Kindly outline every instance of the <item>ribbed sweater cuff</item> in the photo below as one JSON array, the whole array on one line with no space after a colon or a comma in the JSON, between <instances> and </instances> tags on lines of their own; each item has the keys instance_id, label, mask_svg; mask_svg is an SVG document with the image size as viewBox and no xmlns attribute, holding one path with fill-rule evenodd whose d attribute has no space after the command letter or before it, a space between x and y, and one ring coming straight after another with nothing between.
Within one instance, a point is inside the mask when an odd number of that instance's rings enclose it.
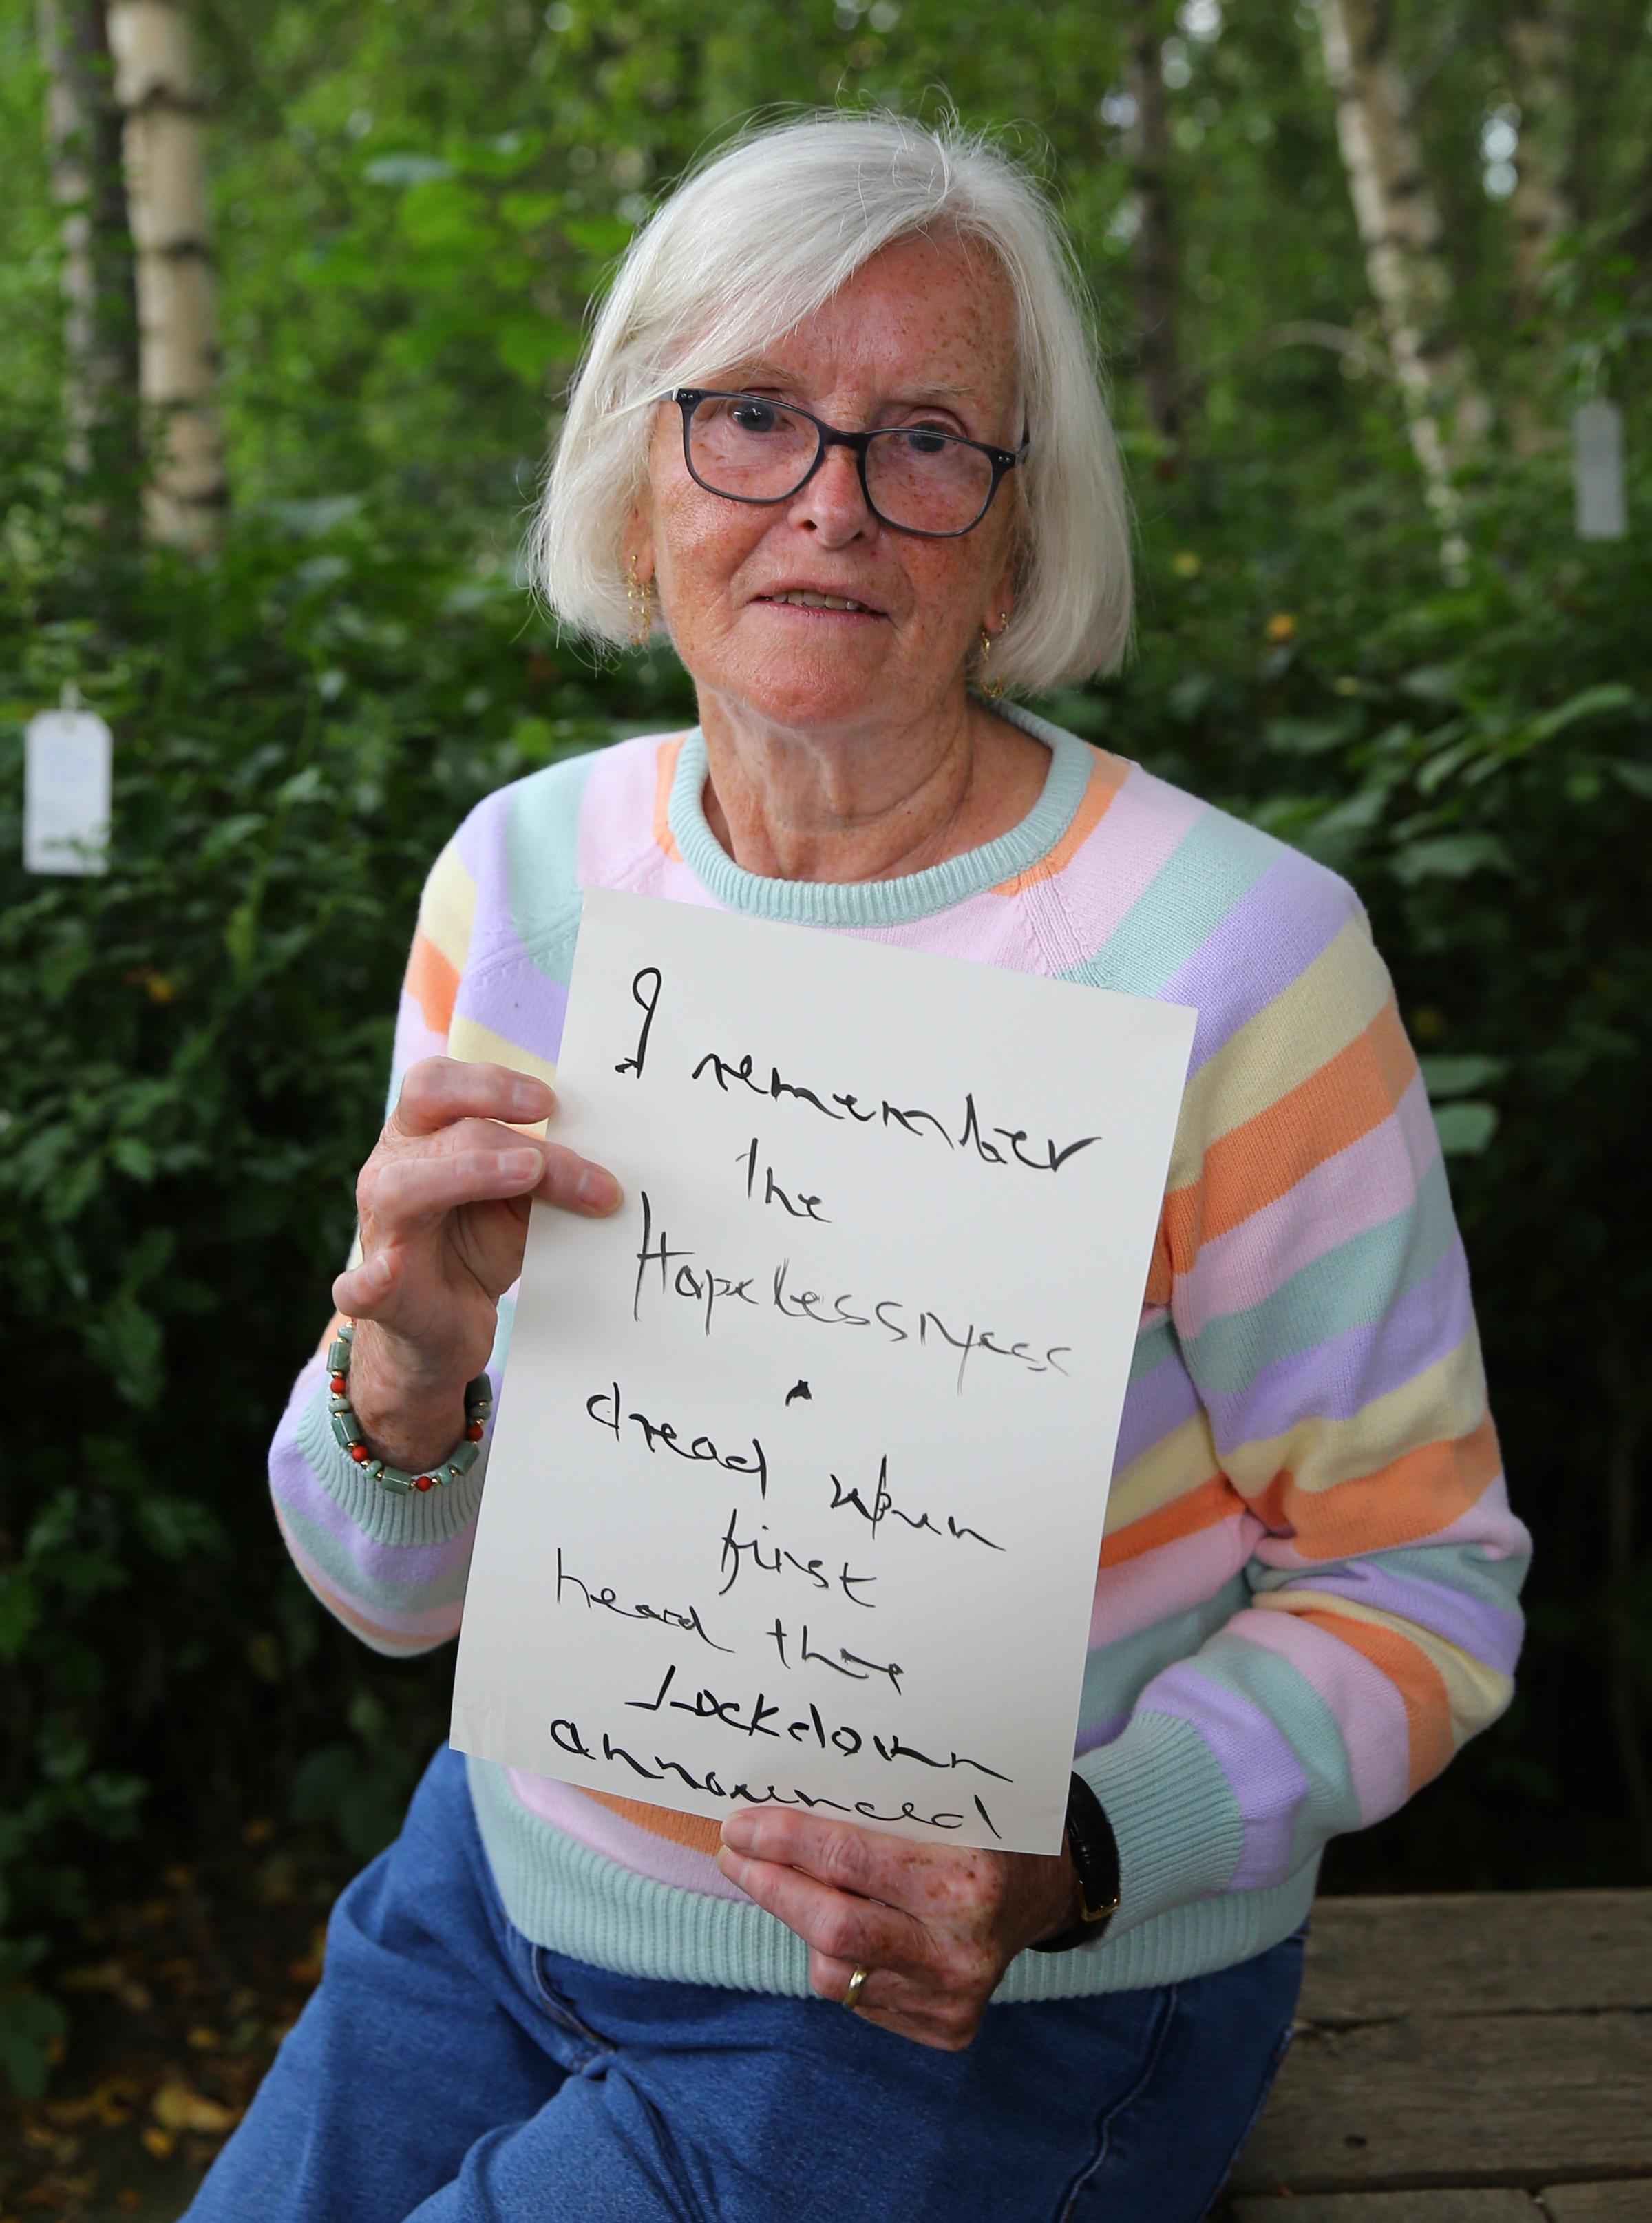
<instances>
[{"instance_id":1,"label":"ribbed sweater cuff","mask_svg":"<svg viewBox=\"0 0 1652 2223\"><path fill-rule=\"evenodd\" d=\"M365 1536L374 1542L393 1546L424 1546L446 1540L468 1529L475 1519L487 1462L486 1455L460 1480L423 1493L397 1494L382 1489L341 1450L332 1432L324 1385L299 1408L296 1426L296 1441L322 1486Z\"/></svg>"},{"instance_id":2,"label":"ribbed sweater cuff","mask_svg":"<svg viewBox=\"0 0 1652 2223\"><path fill-rule=\"evenodd\" d=\"M1103 1805L1119 1845L1121 1904L1107 1935L1118 1936L1174 1908L1224 1891L1234 1873L1243 1845L1243 1819L1226 1773L1197 1729L1185 1721L1163 1713L1136 1714L1116 1740L1084 1755L1076 1766Z\"/></svg>"}]
</instances>

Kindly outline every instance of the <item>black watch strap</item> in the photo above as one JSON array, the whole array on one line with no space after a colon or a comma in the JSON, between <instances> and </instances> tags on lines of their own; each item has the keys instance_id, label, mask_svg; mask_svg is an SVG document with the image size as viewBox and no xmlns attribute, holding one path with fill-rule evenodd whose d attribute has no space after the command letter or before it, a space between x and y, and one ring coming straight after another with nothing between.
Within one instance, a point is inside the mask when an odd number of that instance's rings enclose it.
<instances>
[{"instance_id":1,"label":"black watch strap","mask_svg":"<svg viewBox=\"0 0 1652 2223\"><path fill-rule=\"evenodd\" d=\"M1071 1855L1079 1881L1080 1919L1054 1936L1033 1943L1031 1949L1045 1952L1065 1951L1101 1938L1120 1904L1121 1872L1117 1842L1104 1809L1090 1786L1077 1773L1071 1777L1065 1823L1065 1842Z\"/></svg>"}]
</instances>

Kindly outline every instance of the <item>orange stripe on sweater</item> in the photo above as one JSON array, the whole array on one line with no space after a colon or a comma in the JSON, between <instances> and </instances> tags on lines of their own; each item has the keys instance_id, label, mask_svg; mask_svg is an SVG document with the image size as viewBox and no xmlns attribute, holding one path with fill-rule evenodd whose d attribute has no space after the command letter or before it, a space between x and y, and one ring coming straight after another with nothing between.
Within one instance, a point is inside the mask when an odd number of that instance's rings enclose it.
<instances>
[{"instance_id":1,"label":"orange stripe on sweater","mask_svg":"<svg viewBox=\"0 0 1652 2223\"><path fill-rule=\"evenodd\" d=\"M1098 1565L1102 1568L1110 1567L1215 1525L1246 1509L1245 1502L1225 1475L1218 1473L1155 1509L1103 1536Z\"/></svg>"},{"instance_id":2,"label":"orange stripe on sweater","mask_svg":"<svg viewBox=\"0 0 1652 2223\"><path fill-rule=\"evenodd\" d=\"M1305 1608L1295 1617L1316 1626L1364 1656L1395 1685L1404 1704L1408 1726L1410 1789L1412 1793L1442 1771L1454 1754L1449 1697L1442 1676L1417 1646L1394 1630L1368 1622L1347 1618L1328 1609Z\"/></svg>"},{"instance_id":3,"label":"orange stripe on sweater","mask_svg":"<svg viewBox=\"0 0 1652 2223\"><path fill-rule=\"evenodd\" d=\"M1416 1074L1415 1060L1391 997L1366 1028L1301 1084L1206 1149L1199 1178L1166 1197L1164 1223L1176 1272L1189 1272L1203 1243L1224 1234L1296 1186L1314 1168L1350 1146L1390 1116Z\"/></svg>"},{"instance_id":4,"label":"orange stripe on sweater","mask_svg":"<svg viewBox=\"0 0 1652 2223\"><path fill-rule=\"evenodd\" d=\"M668 860L681 862L681 855L669 824L669 799L684 736L677 735L661 742L656 753L656 778L652 828L654 841Z\"/></svg>"},{"instance_id":5,"label":"orange stripe on sweater","mask_svg":"<svg viewBox=\"0 0 1652 2223\"><path fill-rule=\"evenodd\" d=\"M449 1032L460 979L458 970L422 929L415 933L405 980L405 992L418 1002L425 1023L434 1032L445 1036Z\"/></svg>"},{"instance_id":6,"label":"orange stripe on sweater","mask_svg":"<svg viewBox=\"0 0 1652 2223\"><path fill-rule=\"evenodd\" d=\"M1035 885L1053 878L1065 869L1105 815L1131 767L1126 761L1106 752L1098 752L1073 821L1058 842L1037 862L995 886L992 893L1011 897Z\"/></svg>"},{"instance_id":7,"label":"orange stripe on sweater","mask_svg":"<svg viewBox=\"0 0 1652 2223\"><path fill-rule=\"evenodd\" d=\"M1419 1446L1372 1473L1317 1491L1298 1487L1289 1470L1284 1470L1251 1502L1257 1514L1277 1533L1291 1536L1303 1558L1322 1562L1423 1540L1448 1525L1476 1504L1501 1467L1496 1432L1488 1414L1467 1435Z\"/></svg>"},{"instance_id":8,"label":"orange stripe on sweater","mask_svg":"<svg viewBox=\"0 0 1652 2223\"><path fill-rule=\"evenodd\" d=\"M651 1834L709 1857L713 1857L720 1841L719 1823L708 1817L680 1812L581 1786L584 1794L626 1821Z\"/></svg>"}]
</instances>

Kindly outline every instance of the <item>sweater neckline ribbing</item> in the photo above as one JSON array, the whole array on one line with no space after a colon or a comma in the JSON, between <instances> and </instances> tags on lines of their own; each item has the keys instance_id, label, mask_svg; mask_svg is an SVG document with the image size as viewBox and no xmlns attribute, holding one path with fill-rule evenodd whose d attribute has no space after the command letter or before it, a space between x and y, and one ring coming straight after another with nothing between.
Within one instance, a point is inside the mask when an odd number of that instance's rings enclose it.
<instances>
[{"instance_id":1,"label":"sweater neckline ribbing","mask_svg":"<svg viewBox=\"0 0 1652 2223\"><path fill-rule=\"evenodd\" d=\"M1087 743L1017 705L998 702L994 714L1036 739L1051 752L1051 764L1041 794L1018 825L983 845L914 874L855 883L790 880L757 876L738 866L719 843L706 818L703 798L708 765L703 733L697 726L682 743L669 801L669 825L684 861L718 904L732 910L794 923L849 927L897 924L943 910L1033 867L1063 838L1074 819L1096 757Z\"/></svg>"}]
</instances>

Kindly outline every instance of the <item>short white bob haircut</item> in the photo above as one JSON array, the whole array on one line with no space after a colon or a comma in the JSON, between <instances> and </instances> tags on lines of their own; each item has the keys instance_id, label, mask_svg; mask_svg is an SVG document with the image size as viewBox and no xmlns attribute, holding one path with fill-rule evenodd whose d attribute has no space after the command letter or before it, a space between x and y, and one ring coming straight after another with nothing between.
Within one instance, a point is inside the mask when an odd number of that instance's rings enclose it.
<instances>
[{"instance_id":1,"label":"short white bob haircut","mask_svg":"<svg viewBox=\"0 0 1652 2223\"><path fill-rule=\"evenodd\" d=\"M604 642L624 643L631 633L622 550L625 524L645 479L655 404L682 386L716 384L762 356L888 245L922 234L976 242L999 259L1014 293L1027 454L1002 491L1019 502L1017 592L1013 616L991 655L995 675L1018 690L1036 692L1112 668L1127 645L1131 614L1129 513L1081 283L1041 190L1026 171L990 143L952 122L932 129L892 113L826 112L744 133L682 182L633 240L592 331L527 545L531 582L566 626Z\"/></svg>"}]
</instances>

